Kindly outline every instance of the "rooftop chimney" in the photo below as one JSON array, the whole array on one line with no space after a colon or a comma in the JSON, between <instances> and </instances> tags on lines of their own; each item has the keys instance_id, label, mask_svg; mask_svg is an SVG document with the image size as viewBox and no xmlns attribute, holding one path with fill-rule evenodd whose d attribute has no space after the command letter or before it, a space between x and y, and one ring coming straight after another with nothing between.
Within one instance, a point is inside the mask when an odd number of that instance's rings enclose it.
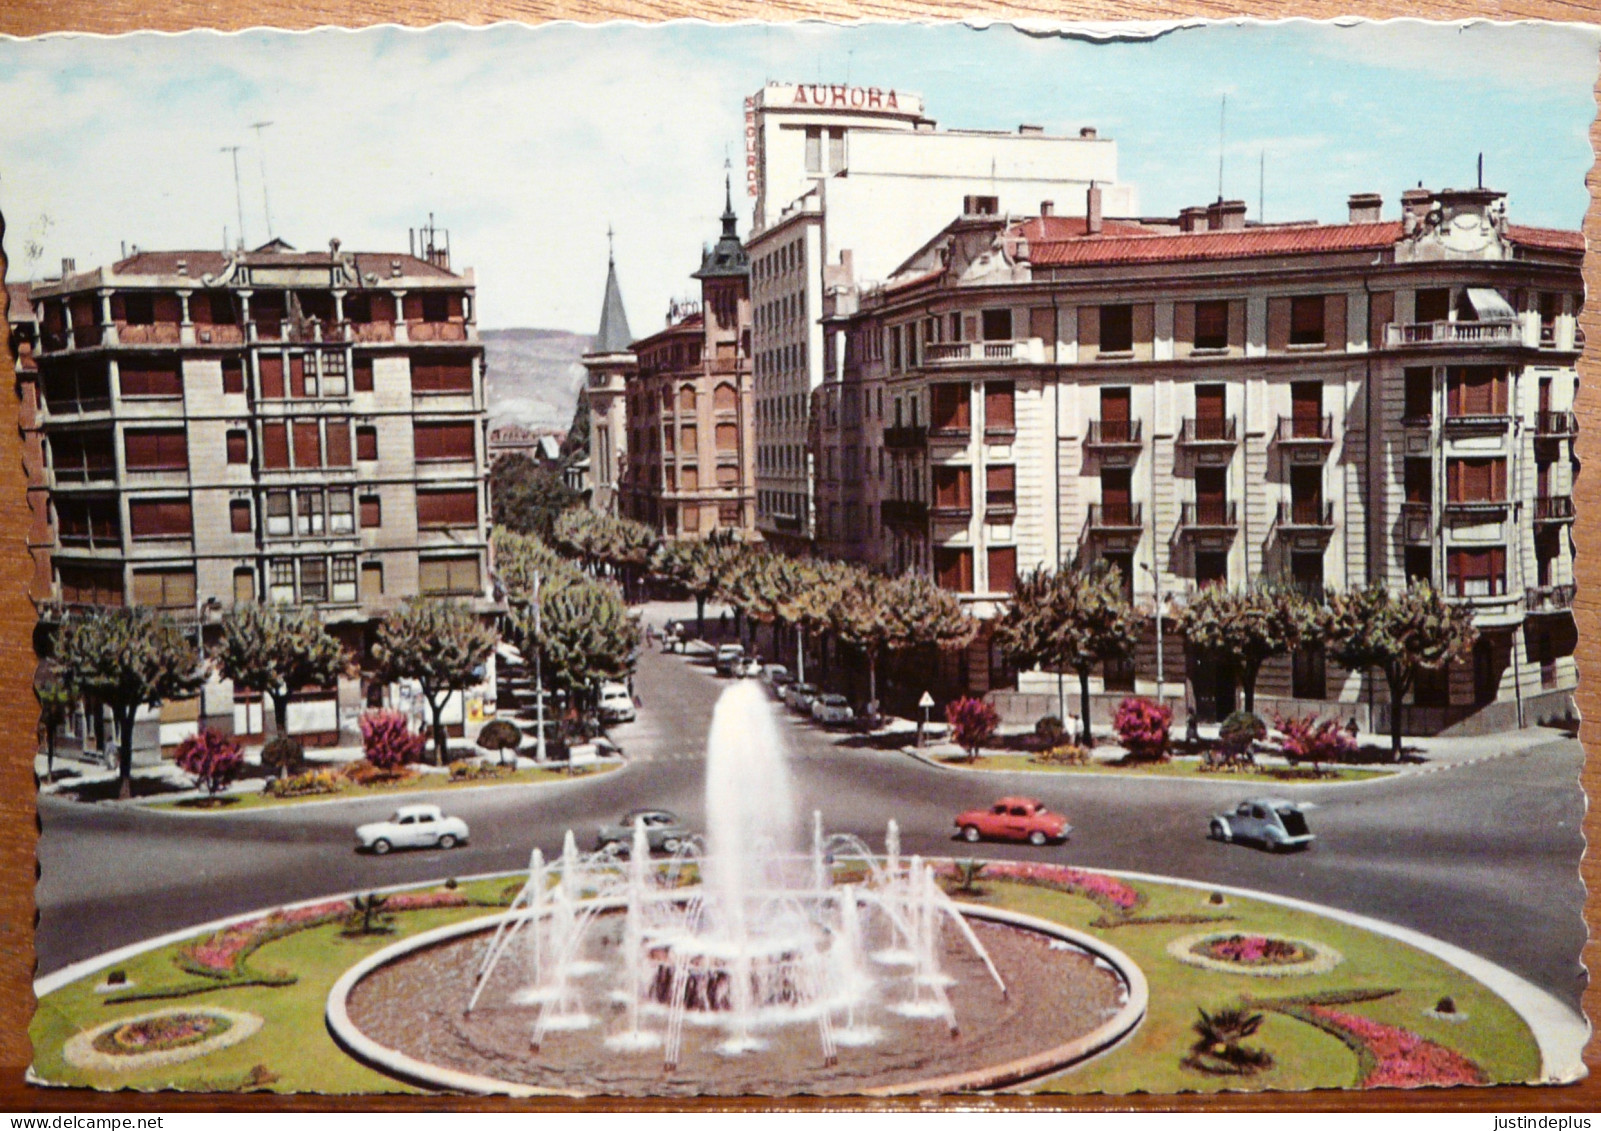
<instances>
[{"instance_id":1,"label":"rooftop chimney","mask_svg":"<svg viewBox=\"0 0 1601 1131\"><path fill-rule=\"evenodd\" d=\"M1097 128L1085 126L1080 129L1079 133L1080 139L1090 140L1095 140L1098 136Z\"/></svg>"},{"instance_id":2,"label":"rooftop chimney","mask_svg":"<svg viewBox=\"0 0 1601 1131\"><path fill-rule=\"evenodd\" d=\"M1217 200L1207 207L1207 217L1208 225L1211 230L1241 230L1245 229L1246 205L1243 200Z\"/></svg>"},{"instance_id":3,"label":"rooftop chimney","mask_svg":"<svg viewBox=\"0 0 1601 1131\"><path fill-rule=\"evenodd\" d=\"M1103 226L1102 199L1102 190L1095 181L1091 181L1090 185L1087 191L1086 208L1086 232L1091 235L1100 234Z\"/></svg>"},{"instance_id":4,"label":"rooftop chimney","mask_svg":"<svg viewBox=\"0 0 1601 1131\"><path fill-rule=\"evenodd\" d=\"M75 259L70 257L63 257L62 262L62 273L63 277L69 276L75 272Z\"/></svg>"},{"instance_id":5,"label":"rooftop chimney","mask_svg":"<svg viewBox=\"0 0 1601 1131\"><path fill-rule=\"evenodd\" d=\"M1054 201L1049 200L1041 201L1040 208L1040 213L1041 217L1050 217L1055 215L1055 208Z\"/></svg>"},{"instance_id":6,"label":"rooftop chimney","mask_svg":"<svg viewBox=\"0 0 1601 1131\"><path fill-rule=\"evenodd\" d=\"M1203 206L1190 206L1181 210L1179 221L1180 230L1187 233L1204 232L1208 230L1207 208Z\"/></svg>"},{"instance_id":7,"label":"rooftop chimney","mask_svg":"<svg viewBox=\"0 0 1601 1131\"><path fill-rule=\"evenodd\" d=\"M1020 124L1018 128L1018 134L1026 136L1035 136L1044 134L1044 130L1043 126L1030 124Z\"/></svg>"},{"instance_id":8,"label":"rooftop chimney","mask_svg":"<svg viewBox=\"0 0 1601 1131\"><path fill-rule=\"evenodd\" d=\"M1382 209L1382 196L1377 193L1359 193L1348 196L1349 220L1351 224L1380 222Z\"/></svg>"},{"instance_id":9,"label":"rooftop chimney","mask_svg":"<svg viewBox=\"0 0 1601 1131\"><path fill-rule=\"evenodd\" d=\"M1419 220L1427 216L1430 210L1434 193L1420 185L1416 188L1404 190L1401 196L1401 203L1403 214L1409 214Z\"/></svg>"}]
</instances>

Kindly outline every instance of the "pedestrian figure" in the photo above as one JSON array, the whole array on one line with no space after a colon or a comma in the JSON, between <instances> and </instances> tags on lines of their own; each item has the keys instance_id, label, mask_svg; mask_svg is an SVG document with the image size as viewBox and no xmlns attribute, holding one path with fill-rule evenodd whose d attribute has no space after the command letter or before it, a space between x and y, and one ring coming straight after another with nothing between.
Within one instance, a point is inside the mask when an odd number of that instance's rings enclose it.
<instances>
[{"instance_id":1,"label":"pedestrian figure","mask_svg":"<svg viewBox=\"0 0 1601 1131\"><path fill-rule=\"evenodd\" d=\"M1353 715L1349 721L1346 728L1347 733L1353 740L1357 738L1359 731L1358 722Z\"/></svg>"},{"instance_id":2,"label":"pedestrian figure","mask_svg":"<svg viewBox=\"0 0 1601 1131\"><path fill-rule=\"evenodd\" d=\"M1198 718L1196 713L1192 711L1187 716L1185 738L1187 750L1193 754L1200 745Z\"/></svg>"}]
</instances>

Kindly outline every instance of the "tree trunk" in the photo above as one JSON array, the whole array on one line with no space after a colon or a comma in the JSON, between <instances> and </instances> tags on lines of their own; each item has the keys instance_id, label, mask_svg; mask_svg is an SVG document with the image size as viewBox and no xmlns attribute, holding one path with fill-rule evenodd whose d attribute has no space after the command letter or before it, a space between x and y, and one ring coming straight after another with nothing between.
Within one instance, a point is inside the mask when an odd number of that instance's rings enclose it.
<instances>
[{"instance_id":1,"label":"tree trunk","mask_svg":"<svg viewBox=\"0 0 1601 1131\"><path fill-rule=\"evenodd\" d=\"M425 696L429 706L432 718L432 730L434 742L434 764L441 767L447 763L447 746L448 740L442 718L443 701L436 702L432 696Z\"/></svg>"},{"instance_id":2,"label":"tree trunk","mask_svg":"<svg viewBox=\"0 0 1601 1131\"><path fill-rule=\"evenodd\" d=\"M1243 696L1243 703L1245 712L1254 714L1255 690L1260 664L1242 663L1239 666Z\"/></svg>"},{"instance_id":3,"label":"tree trunk","mask_svg":"<svg viewBox=\"0 0 1601 1131\"><path fill-rule=\"evenodd\" d=\"M46 736L47 756L47 782L53 782L53 765L56 743L55 726L47 728Z\"/></svg>"},{"instance_id":4,"label":"tree trunk","mask_svg":"<svg viewBox=\"0 0 1601 1131\"><path fill-rule=\"evenodd\" d=\"M1387 672L1390 695L1391 762L1398 762L1402 751L1402 717L1401 704L1406 692L1406 678L1394 672Z\"/></svg>"},{"instance_id":5,"label":"tree trunk","mask_svg":"<svg viewBox=\"0 0 1601 1131\"><path fill-rule=\"evenodd\" d=\"M1087 670L1079 670L1078 674L1080 683L1082 719L1081 721L1082 745L1086 750L1092 748L1094 743L1091 727L1091 702L1090 695L1089 674Z\"/></svg>"},{"instance_id":6,"label":"tree trunk","mask_svg":"<svg viewBox=\"0 0 1601 1131\"><path fill-rule=\"evenodd\" d=\"M877 668L878 652L876 647L870 646L866 650L869 682L868 713L871 721L876 714L876 708L878 696L877 689Z\"/></svg>"},{"instance_id":7,"label":"tree trunk","mask_svg":"<svg viewBox=\"0 0 1601 1131\"><path fill-rule=\"evenodd\" d=\"M119 799L124 800L131 798L132 745L135 715L137 709L119 709L114 710L118 734L119 747L118 751Z\"/></svg>"},{"instance_id":8,"label":"tree trunk","mask_svg":"<svg viewBox=\"0 0 1601 1131\"><path fill-rule=\"evenodd\" d=\"M695 597L696 603L697 637L704 639L705 635L705 608L706 598L704 594L697 593Z\"/></svg>"}]
</instances>

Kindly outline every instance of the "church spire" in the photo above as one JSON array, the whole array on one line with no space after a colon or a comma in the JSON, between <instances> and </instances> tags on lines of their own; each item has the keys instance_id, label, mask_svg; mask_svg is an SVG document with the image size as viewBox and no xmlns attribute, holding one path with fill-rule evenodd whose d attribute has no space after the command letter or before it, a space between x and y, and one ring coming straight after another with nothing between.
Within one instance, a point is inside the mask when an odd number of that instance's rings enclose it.
<instances>
[{"instance_id":1,"label":"church spire","mask_svg":"<svg viewBox=\"0 0 1601 1131\"><path fill-rule=\"evenodd\" d=\"M608 272L600 322L591 353L618 353L627 351L633 340L628 324L615 268L614 240L612 228L608 224Z\"/></svg>"},{"instance_id":2,"label":"church spire","mask_svg":"<svg viewBox=\"0 0 1601 1131\"><path fill-rule=\"evenodd\" d=\"M737 233L737 216L732 206L731 179L731 164L725 160L725 210L722 216L722 233L717 243L705 251L701 268L692 276L699 279L721 276L733 276L749 274L749 259Z\"/></svg>"}]
</instances>

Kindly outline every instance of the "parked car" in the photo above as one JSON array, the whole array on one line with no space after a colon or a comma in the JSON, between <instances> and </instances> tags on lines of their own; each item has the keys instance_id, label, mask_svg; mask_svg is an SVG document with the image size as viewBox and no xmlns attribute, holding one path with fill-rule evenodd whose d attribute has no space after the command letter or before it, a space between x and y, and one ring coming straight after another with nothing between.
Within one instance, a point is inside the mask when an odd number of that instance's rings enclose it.
<instances>
[{"instance_id":1,"label":"parked car","mask_svg":"<svg viewBox=\"0 0 1601 1131\"><path fill-rule=\"evenodd\" d=\"M795 679L793 675L786 671L773 673L768 680L769 691L777 699L781 701L787 701L786 694L789 687L793 686Z\"/></svg>"},{"instance_id":2,"label":"parked car","mask_svg":"<svg viewBox=\"0 0 1601 1131\"><path fill-rule=\"evenodd\" d=\"M781 682L785 683L792 682L793 678L786 665L775 663L769 663L762 666L760 676L762 680L772 686L777 687Z\"/></svg>"},{"instance_id":3,"label":"parked car","mask_svg":"<svg viewBox=\"0 0 1601 1131\"><path fill-rule=\"evenodd\" d=\"M1270 851L1281 851L1307 847L1315 838L1308 827L1304 814L1306 805L1278 798L1250 798L1240 802L1233 811L1213 816L1209 823L1209 837L1225 842L1250 841L1258 843Z\"/></svg>"},{"instance_id":4,"label":"parked car","mask_svg":"<svg viewBox=\"0 0 1601 1131\"><path fill-rule=\"evenodd\" d=\"M812 703L820 693L819 689L814 685L806 683L796 683L790 685L785 692L785 701L791 709L804 714L809 714Z\"/></svg>"},{"instance_id":5,"label":"parked car","mask_svg":"<svg viewBox=\"0 0 1601 1131\"><path fill-rule=\"evenodd\" d=\"M649 847L653 851L676 852L691 834L676 815L670 811L657 809L636 809L624 814L615 824L601 826L597 833L597 850L615 852L626 856L632 851L635 824L644 824Z\"/></svg>"},{"instance_id":6,"label":"parked car","mask_svg":"<svg viewBox=\"0 0 1601 1131\"><path fill-rule=\"evenodd\" d=\"M739 678L752 678L757 677L761 674L762 666L758 657L748 656L740 659L734 664L733 675Z\"/></svg>"},{"instance_id":7,"label":"parked car","mask_svg":"<svg viewBox=\"0 0 1601 1131\"><path fill-rule=\"evenodd\" d=\"M1004 797L994 802L988 809L972 809L959 814L954 821L962 839L970 843L985 839L1020 840L1041 847L1052 841L1061 842L1068 838L1071 828L1065 817L1050 811L1037 799L1017 797Z\"/></svg>"},{"instance_id":8,"label":"parked car","mask_svg":"<svg viewBox=\"0 0 1601 1131\"><path fill-rule=\"evenodd\" d=\"M603 722L630 722L635 720L637 716L633 695L624 684L613 682L602 683L599 699L598 713Z\"/></svg>"},{"instance_id":9,"label":"parked car","mask_svg":"<svg viewBox=\"0 0 1601 1131\"><path fill-rule=\"evenodd\" d=\"M811 708L812 717L819 722L826 724L842 724L852 722L856 716L846 697L836 694L819 695L812 703Z\"/></svg>"},{"instance_id":10,"label":"parked car","mask_svg":"<svg viewBox=\"0 0 1601 1131\"><path fill-rule=\"evenodd\" d=\"M386 855L394 848L412 848L435 847L449 850L469 840L469 826L460 818L444 816L438 805L410 805L401 807L387 820L360 825L356 830L357 851L368 851L376 855Z\"/></svg>"},{"instance_id":11,"label":"parked car","mask_svg":"<svg viewBox=\"0 0 1601 1131\"><path fill-rule=\"evenodd\" d=\"M714 661L715 670L719 675L730 676L734 674L735 665L742 661L744 654L743 646L736 644L723 644L717 648Z\"/></svg>"}]
</instances>

